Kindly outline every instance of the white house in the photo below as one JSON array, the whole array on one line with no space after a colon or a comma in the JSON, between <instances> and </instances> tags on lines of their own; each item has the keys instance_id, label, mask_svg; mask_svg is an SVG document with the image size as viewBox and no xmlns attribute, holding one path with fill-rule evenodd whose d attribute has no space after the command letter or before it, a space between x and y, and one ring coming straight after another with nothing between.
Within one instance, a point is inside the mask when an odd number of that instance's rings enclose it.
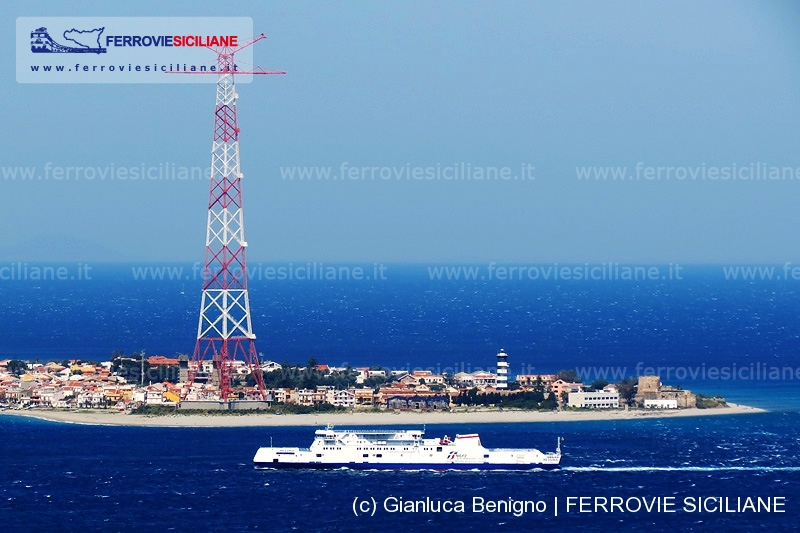
<instances>
[{"instance_id":1,"label":"white house","mask_svg":"<svg viewBox=\"0 0 800 533\"><path fill-rule=\"evenodd\" d=\"M644 407L651 409L678 409L677 399L644 399Z\"/></svg>"},{"instance_id":2,"label":"white house","mask_svg":"<svg viewBox=\"0 0 800 533\"><path fill-rule=\"evenodd\" d=\"M261 363L260 367L263 372L271 372L277 370L281 370L283 366L278 363L271 361L267 361L262 363Z\"/></svg>"},{"instance_id":3,"label":"white house","mask_svg":"<svg viewBox=\"0 0 800 533\"><path fill-rule=\"evenodd\" d=\"M604 390L591 392L580 391L568 393L568 407L599 409L608 408L619 408L619 393L614 390Z\"/></svg>"},{"instance_id":4,"label":"white house","mask_svg":"<svg viewBox=\"0 0 800 533\"><path fill-rule=\"evenodd\" d=\"M330 389L326 391L326 402L336 407L351 408L355 406L355 390L340 390Z\"/></svg>"},{"instance_id":5,"label":"white house","mask_svg":"<svg viewBox=\"0 0 800 533\"><path fill-rule=\"evenodd\" d=\"M474 382L474 378L471 373L463 372L459 372L454 375L453 379L456 384L466 387L473 387L475 383Z\"/></svg>"}]
</instances>

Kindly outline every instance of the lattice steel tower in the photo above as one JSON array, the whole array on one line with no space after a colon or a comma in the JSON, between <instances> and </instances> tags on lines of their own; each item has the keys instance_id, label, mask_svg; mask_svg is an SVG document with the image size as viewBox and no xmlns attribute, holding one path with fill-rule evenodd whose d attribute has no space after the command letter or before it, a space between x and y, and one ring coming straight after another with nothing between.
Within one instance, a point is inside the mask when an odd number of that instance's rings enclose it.
<instances>
[{"instance_id":1,"label":"lattice steel tower","mask_svg":"<svg viewBox=\"0 0 800 533\"><path fill-rule=\"evenodd\" d=\"M213 381L219 384L220 401L230 400L235 359L243 360L255 378L256 386L262 399L267 398L255 344L256 336L253 331L248 291L246 258L247 242L245 238L242 193L242 173L240 167L239 136L236 103L238 97L234 81L234 75L251 74L284 74L284 72L268 71L258 67L244 68L233 59L236 53L267 36L262 34L235 48L214 48L217 55L217 75L215 115L212 149L210 187L207 222L205 260L203 274L203 289L196 345L189 372L188 393L204 361L210 358L213 362Z\"/></svg>"}]
</instances>

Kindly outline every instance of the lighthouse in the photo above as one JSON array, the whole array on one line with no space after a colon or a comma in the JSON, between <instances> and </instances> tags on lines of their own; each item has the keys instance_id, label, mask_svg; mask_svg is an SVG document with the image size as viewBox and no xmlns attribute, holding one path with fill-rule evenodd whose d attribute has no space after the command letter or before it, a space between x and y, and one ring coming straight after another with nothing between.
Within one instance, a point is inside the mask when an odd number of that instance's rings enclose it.
<instances>
[{"instance_id":1,"label":"lighthouse","mask_svg":"<svg viewBox=\"0 0 800 533\"><path fill-rule=\"evenodd\" d=\"M508 389L508 354L501 348L497 356L497 389Z\"/></svg>"}]
</instances>

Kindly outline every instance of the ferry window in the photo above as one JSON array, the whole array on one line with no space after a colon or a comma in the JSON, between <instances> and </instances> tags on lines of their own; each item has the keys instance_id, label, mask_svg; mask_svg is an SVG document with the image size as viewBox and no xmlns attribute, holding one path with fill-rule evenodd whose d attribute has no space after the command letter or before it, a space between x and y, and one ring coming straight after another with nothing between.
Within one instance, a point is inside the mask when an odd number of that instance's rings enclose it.
<instances>
[{"instance_id":1,"label":"ferry window","mask_svg":"<svg viewBox=\"0 0 800 533\"><path fill-rule=\"evenodd\" d=\"M320 453L316 454L316 457L322 457L322 455L323 454Z\"/></svg>"},{"instance_id":2,"label":"ferry window","mask_svg":"<svg viewBox=\"0 0 800 533\"><path fill-rule=\"evenodd\" d=\"M363 454L363 457L367 458L369 455L370 454L365 454L367 453Z\"/></svg>"},{"instance_id":3,"label":"ferry window","mask_svg":"<svg viewBox=\"0 0 800 533\"><path fill-rule=\"evenodd\" d=\"M382 454L379 453L374 455L376 455L376 457L382 457Z\"/></svg>"},{"instance_id":4,"label":"ferry window","mask_svg":"<svg viewBox=\"0 0 800 533\"><path fill-rule=\"evenodd\" d=\"M484 454L484 458L489 458L489 454Z\"/></svg>"},{"instance_id":5,"label":"ferry window","mask_svg":"<svg viewBox=\"0 0 800 533\"><path fill-rule=\"evenodd\" d=\"M437 447L436 451L439 452L441 452L442 451L442 447Z\"/></svg>"}]
</instances>

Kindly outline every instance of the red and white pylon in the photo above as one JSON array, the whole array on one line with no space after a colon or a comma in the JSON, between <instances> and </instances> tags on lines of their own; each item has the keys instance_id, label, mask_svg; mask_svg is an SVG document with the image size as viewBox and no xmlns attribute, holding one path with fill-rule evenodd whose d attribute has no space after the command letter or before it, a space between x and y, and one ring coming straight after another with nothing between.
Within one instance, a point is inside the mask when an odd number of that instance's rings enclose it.
<instances>
[{"instance_id":1,"label":"red and white pylon","mask_svg":"<svg viewBox=\"0 0 800 533\"><path fill-rule=\"evenodd\" d=\"M235 359L243 360L255 378L256 386L262 399L266 399L266 391L256 349L250 309L246 260L247 242L245 238L239 144L238 140L240 131L237 120L235 75L250 74L286 74L279 71L268 71L259 67L243 68L235 62L235 53L267 37L262 33L237 48L211 48L217 55L217 72L179 72L187 74L211 74L219 76L216 87L216 100L206 237L205 264L203 274L203 289L196 345L190 368L186 394L190 391L197 373L202 370L202 362L210 358L213 362L214 381L218 381L220 401L230 400Z\"/></svg>"}]
</instances>

